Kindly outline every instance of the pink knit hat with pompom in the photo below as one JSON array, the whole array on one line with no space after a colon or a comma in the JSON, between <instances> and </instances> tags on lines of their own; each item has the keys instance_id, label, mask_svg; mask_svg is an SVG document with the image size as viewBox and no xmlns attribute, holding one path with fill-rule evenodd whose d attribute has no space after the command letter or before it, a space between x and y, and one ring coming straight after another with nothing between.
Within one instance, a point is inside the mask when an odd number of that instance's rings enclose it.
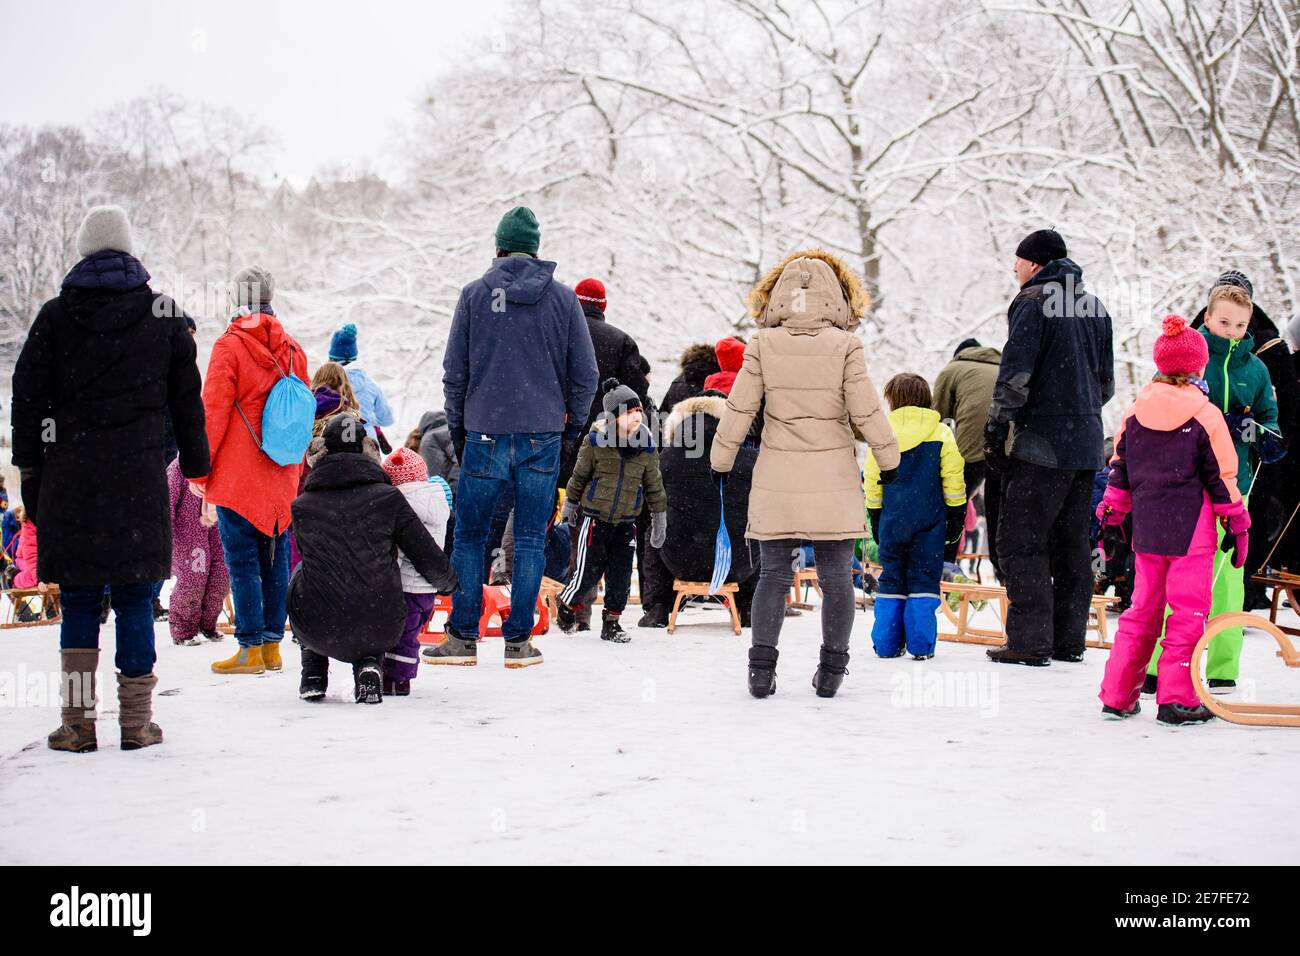
<instances>
[{"instance_id":1,"label":"pink knit hat with pompom","mask_svg":"<svg viewBox=\"0 0 1300 956\"><path fill-rule=\"evenodd\" d=\"M427 466L421 455L407 447L399 447L383 460L382 467L394 486L412 482L427 482L428 478Z\"/></svg>"},{"instance_id":2,"label":"pink knit hat with pompom","mask_svg":"<svg viewBox=\"0 0 1300 956\"><path fill-rule=\"evenodd\" d=\"M1176 314L1169 314L1163 319L1161 333L1156 340L1153 351L1154 360L1159 372L1165 375L1199 375L1205 367L1209 357L1208 346L1204 337L1197 331L1189 327L1185 318Z\"/></svg>"}]
</instances>

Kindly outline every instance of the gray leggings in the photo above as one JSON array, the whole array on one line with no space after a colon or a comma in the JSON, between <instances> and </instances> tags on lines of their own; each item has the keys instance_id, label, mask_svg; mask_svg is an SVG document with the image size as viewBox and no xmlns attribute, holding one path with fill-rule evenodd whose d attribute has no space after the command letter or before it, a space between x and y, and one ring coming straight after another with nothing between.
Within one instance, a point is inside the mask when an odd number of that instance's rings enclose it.
<instances>
[{"instance_id":1,"label":"gray leggings","mask_svg":"<svg viewBox=\"0 0 1300 956\"><path fill-rule=\"evenodd\" d=\"M852 575L854 539L812 541L822 598L821 617L823 646L835 651L844 651L848 649L854 617L855 603ZM753 645L776 647L785 615L785 599L791 592L800 541L793 539L760 541L761 571L752 606L751 626Z\"/></svg>"}]
</instances>

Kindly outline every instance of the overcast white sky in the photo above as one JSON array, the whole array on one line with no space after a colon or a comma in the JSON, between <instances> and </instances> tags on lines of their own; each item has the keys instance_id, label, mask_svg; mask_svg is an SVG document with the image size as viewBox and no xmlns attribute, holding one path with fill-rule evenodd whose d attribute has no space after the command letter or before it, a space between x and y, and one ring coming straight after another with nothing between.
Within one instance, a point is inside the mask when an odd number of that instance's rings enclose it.
<instances>
[{"instance_id":1,"label":"overcast white sky","mask_svg":"<svg viewBox=\"0 0 1300 956\"><path fill-rule=\"evenodd\" d=\"M279 138L278 171L300 185L316 167L329 163L358 163L381 155L391 128L409 117L412 103L428 81L449 69L489 33L507 0L219 0L0 0L0 33L5 39L0 65L0 122L81 124L98 111L162 84L191 99L237 108L275 130Z\"/></svg>"}]
</instances>

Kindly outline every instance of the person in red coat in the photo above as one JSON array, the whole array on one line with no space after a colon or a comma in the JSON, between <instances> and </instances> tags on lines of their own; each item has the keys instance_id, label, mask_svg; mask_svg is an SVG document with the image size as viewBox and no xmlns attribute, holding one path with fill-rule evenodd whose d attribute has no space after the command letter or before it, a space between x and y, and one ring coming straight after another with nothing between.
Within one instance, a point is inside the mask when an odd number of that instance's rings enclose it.
<instances>
[{"instance_id":1,"label":"person in red coat","mask_svg":"<svg viewBox=\"0 0 1300 956\"><path fill-rule=\"evenodd\" d=\"M231 582L238 652L229 659L212 663L216 673L253 674L282 669L279 646L284 631L290 551L287 532L291 521L291 502L296 496L302 463L281 467L260 449L260 424L267 395L284 372L308 380L305 352L280 323L271 304L275 281L263 268L247 268L236 277L234 300L239 309L224 334L214 343L202 392L212 465L209 476L192 484L208 504L216 507L220 537Z\"/></svg>"},{"instance_id":2,"label":"person in red coat","mask_svg":"<svg viewBox=\"0 0 1300 956\"><path fill-rule=\"evenodd\" d=\"M709 375L704 381L704 389L720 391L724 396L729 396L732 386L744 360L746 344L735 337L728 337L716 342L715 351L720 371Z\"/></svg>"}]
</instances>

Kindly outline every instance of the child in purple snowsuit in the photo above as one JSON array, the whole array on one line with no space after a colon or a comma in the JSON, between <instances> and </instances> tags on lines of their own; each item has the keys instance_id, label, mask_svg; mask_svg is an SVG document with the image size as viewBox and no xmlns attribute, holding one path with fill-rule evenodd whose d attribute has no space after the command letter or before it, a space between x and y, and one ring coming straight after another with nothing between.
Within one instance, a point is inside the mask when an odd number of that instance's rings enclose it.
<instances>
[{"instance_id":1,"label":"child in purple snowsuit","mask_svg":"<svg viewBox=\"0 0 1300 956\"><path fill-rule=\"evenodd\" d=\"M399 564L406 607L406 620L399 644L385 654L383 662L383 691L384 695L405 696L410 693L410 683L419 669L419 635L432 615L437 589L423 578L406 555L399 552ZM429 482L426 462L418 452L401 446L385 458L382 466L390 481L402 493L437 545L445 550L450 508L442 487Z\"/></svg>"},{"instance_id":2,"label":"child in purple snowsuit","mask_svg":"<svg viewBox=\"0 0 1300 956\"><path fill-rule=\"evenodd\" d=\"M203 501L189 490L187 480L180 474L179 459L173 459L167 470L172 528L172 571L177 581L171 594L168 620L173 642L179 645L193 646L199 644L199 633L212 642L223 637L217 630L217 622L229 589L229 577L216 523L204 524L202 516Z\"/></svg>"}]
</instances>

